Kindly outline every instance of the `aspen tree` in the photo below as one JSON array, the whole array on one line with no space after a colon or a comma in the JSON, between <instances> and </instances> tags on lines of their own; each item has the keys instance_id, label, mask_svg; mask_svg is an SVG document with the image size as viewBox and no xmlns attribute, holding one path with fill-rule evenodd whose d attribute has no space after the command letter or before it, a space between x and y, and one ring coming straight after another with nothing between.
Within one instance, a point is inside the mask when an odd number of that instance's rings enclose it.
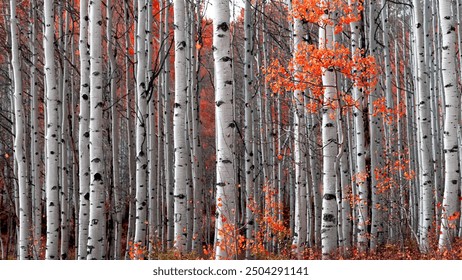
<instances>
[{"instance_id":1,"label":"aspen tree","mask_svg":"<svg viewBox=\"0 0 462 280\"><path fill-rule=\"evenodd\" d=\"M302 144L304 141L302 132L305 130L304 115L304 104L303 91L297 88L294 92L294 100L295 104L294 115L294 153L295 175L295 218L294 239L293 243L296 247L296 254L300 255L303 252L306 240L307 230L307 211L305 175L306 169L305 169L303 153L304 148ZM304 35L303 30L302 20L296 18L294 21L294 52L300 51L301 43ZM295 71L301 71L296 65ZM299 82L296 78L295 83Z\"/></svg>"},{"instance_id":2,"label":"aspen tree","mask_svg":"<svg viewBox=\"0 0 462 280\"><path fill-rule=\"evenodd\" d=\"M414 27L416 55L415 72L417 76L418 110L418 137L420 144L419 156L420 160L419 168L421 201L421 218L419 223L420 241L420 248L422 252L427 252L429 246L428 241L428 236L431 225L433 221L433 212L432 207L433 201L433 172L432 143L431 122L430 107L431 103L428 85L428 81L427 66L425 62L424 26L423 17L423 8L420 0L413 0L413 7Z\"/></svg>"},{"instance_id":3,"label":"aspen tree","mask_svg":"<svg viewBox=\"0 0 462 280\"><path fill-rule=\"evenodd\" d=\"M79 229L78 252L77 259L86 259L87 253L87 247L89 220L89 201L90 191L89 193L90 179L89 140L90 134L89 130L90 112L90 60L88 44L88 4L87 0L80 0L80 35L79 42L80 64L80 101L79 105L80 109L79 116L79 187Z\"/></svg>"},{"instance_id":4,"label":"aspen tree","mask_svg":"<svg viewBox=\"0 0 462 280\"><path fill-rule=\"evenodd\" d=\"M233 97L232 90L233 86L231 60L230 37L230 14L228 1L222 0L211 1L214 9L213 28L213 51L215 75L215 104L216 152L216 189L217 216L216 223L216 241L215 245L216 253L216 259L234 258L236 253L225 244L234 244L236 236L235 228L236 224L235 216L237 208L235 196L236 194L236 187L234 175L234 161L233 151L234 147L233 138L233 132L236 125L233 119Z\"/></svg>"},{"instance_id":5,"label":"aspen tree","mask_svg":"<svg viewBox=\"0 0 462 280\"><path fill-rule=\"evenodd\" d=\"M58 111L59 105L58 86L56 80L56 69L54 59L54 36L55 30L54 25L54 12L53 1L49 0L44 0L44 20L45 26L43 39L45 56L44 63L46 86L46 138L45 136L46 144L46 212L47 226L46 259L59 259L58 250L59 241L58 237L60 224L59 223L59 196L58 156L59 150L58 143L59 129L58 118L59 120Z\"/></svg>"},{"instance_id":6,"label":"aspen tree","mask_svg":"<svg viewBox=\"0 0 462 280\"><path fill-rule=\"evenodd\" d=\"M185 24L186 8L184 0L176 0L174 3L174 26L175 48L175 96L173 121L174 135L174 150L175 154L174 167L174 208L175 236L174 245L181 252L186 252L187 228L187 219L186 215L187 199L186 191L188 187L187 174L188 162L188 153L186 145L186 109L187 104L186 100L188 91L186 57L187 46Z\"/></svg>"},{"instance_id":7,"label":"aspen tree","mask_svg":"<svg viewBox=\"0 0 462 280\"><path fill-rule=\"evenodd\" d=\"M16 11L16 0L10 0L11 48L12 52L11 61L13 73L14 85L14 122L15 126L14 149L14 153L17 164L17 174L19 197L19 259L23 260L31 258L30 251L30 232L31 224L30 199L30 191L28 185L25 143L25 117L23 107L23 91L20 65L19 36L18 27L19 29L19 20Z\"/></svg>"},{"instance_id":8,"label":"aspen tree","mask_svg":"<svg viewBox=\"0 0 462 280\"><path fill-rule=\"evenodd\" d=\"M322 243L322 250L323 258L329 258L337 247L337 231L336 227L338 222L336 198L336 169L335 171L337 152L337 138L336 117L331 117L337 114L336 110L332 108L334 100L337 98L335 75L333 68L323 69L322 78L322 84L324 88L324 92L322 114L323 174L323 188L321 237ZM329 13L325 13L321 18L321 25L319 29L319 49L332 49L334 42L334 33L333 26L325 22L328 19ZM322 1L323 4L327 4L330 1Z\"/></svg>"},{"instance_id":9,"label":"aspen tree","mask_svg":"<svg viewBox=\"0 0 462 280\"><path fill-rule=\"evenodd\" d=\"M444 193L442 206L441 229L441 233L439 237L439 249L450 248L453 240L456 236L456 231L458 220L460 216L460 207L458 198L460 184L458 158L457 128L459 124L460 116L460 94L457 88L457 75L456 66L454 58L456 54L455 44L456 42L456 32L454 16L451 10L451 1L447 0L439 0L439 15L441 27L442 43L441 53L442 65L442 78L446 107L445 107L443 140L445 168L444 179Z\"/></svg>"},{"instance_id":10,"label":"aspen tree","mask_svg":"<svg viewBox=\"0 0 462 280\"><path fill-rule=\"evenodd\" d=\"M102 73L102 52L101 48L102 38L102 30L101 0L92 0L89 4L89 25L90 67L90 115L89 128L90 132L89 143L90 149L89 153L90 163L90 194L89 233L87 247L87 259L92 260L100 260L104 254L103 249L103 242L106 242L103 238L103 224L107 222L104 218L105 199L104 198L105 185L104 178L103 145L102 141L103 135L102 127L103 121L103 92L102 88L103 84Z\"/></svg>"},{"instance_id":11,"label":"aspen tree","mask_svg":"<svg viewBox=\"0 0 462 280\"><path fill-rule=\"evenodd\" d=\"M146 72L146 47L145 43L146 35L146 26L147 0L138 0L137 15L136 56L136 81L137 85L136 128L136 212L135 243L144 246L145 244L146 231L147 211L148 206L147 201L147 125L147 94L146 89L147 87L145 78Z\"/></svg>"}]
</instances>

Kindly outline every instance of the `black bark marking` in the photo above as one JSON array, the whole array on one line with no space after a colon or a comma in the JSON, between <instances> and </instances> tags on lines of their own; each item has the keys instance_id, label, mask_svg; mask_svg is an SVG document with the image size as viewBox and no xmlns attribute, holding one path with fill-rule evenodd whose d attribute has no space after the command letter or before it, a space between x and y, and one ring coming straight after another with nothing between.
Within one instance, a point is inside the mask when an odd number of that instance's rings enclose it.
<instances>
[{"instance_id":1,"label":"black bark marking","mask_svg":"<svg viewBox=\"0 0 462 280\"><path fill-rule=\"evenodd\" d=\"M94 173L94 180L97 181L102 181L102 175L100 173L96 173L95 175Z\"/></svg>"},{"instance_id":2,"label":"black bark marking","mask_svg":"<svg viewBox=\"0 0 462 280\"><path fill-rule=\"evenodd\" d=\"M227 22L223 22L217 26L217 30L221 29L222 31L227 32L229 29Z\"/></svg>"}]
</instances>

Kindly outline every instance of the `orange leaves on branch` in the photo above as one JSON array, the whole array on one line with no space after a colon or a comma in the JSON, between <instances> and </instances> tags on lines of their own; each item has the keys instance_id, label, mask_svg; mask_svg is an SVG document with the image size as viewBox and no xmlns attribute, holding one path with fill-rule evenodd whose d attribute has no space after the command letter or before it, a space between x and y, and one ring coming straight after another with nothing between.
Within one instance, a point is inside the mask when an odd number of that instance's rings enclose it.
<instances>
[{"instance_id":1,"label":"orange leaves on branch","mask_svg":"<svg viewBox=\"0 0 462 280\"><path fill-rule=\"evenodd\" d=\"M448 221L454 221L458 219L459 219L460 215L460 212L458 211L452 214L452 215L448 217Z\"/></svg>"}]
</instances>

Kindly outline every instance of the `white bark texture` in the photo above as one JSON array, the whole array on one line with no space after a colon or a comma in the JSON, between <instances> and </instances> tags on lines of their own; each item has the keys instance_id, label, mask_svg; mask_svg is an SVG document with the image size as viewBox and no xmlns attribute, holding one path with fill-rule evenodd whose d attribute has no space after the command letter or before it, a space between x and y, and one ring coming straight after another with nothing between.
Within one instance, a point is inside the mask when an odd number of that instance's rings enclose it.
<instances>
[{"instance_id":1,"label":"white bark texture","mask_svg":"<svg viewBox=\"0 0 462 280\"><path fill-rule=\"evenodd\" d=\"M58 167L58 157L59 149L58 144L59 130L58 117L59 99L56 78L56 70L54 56L54 32L55 34L54 21L55 17L54 14L53 1L49 0L44 0L44 11L45 33L43 38L44 42L45 65L44 65L46 85L46 117L47 121L46 132L46 190L46 206L47 228L46 259L55 259L59 258L58 251L59 239L58 239L60 223L59 222L59 209L58 188L59 184Z\"/></svg>"},{"instance_id":2,"label":"white bark texture","mask_svg":"<svg viewBox=\"0 0 462 280\"><path fill-rule=\"evenodd\" d=\"M30 259L30 233L31 227L30 196L28 185L26 157L24 137L25 119L23 107L23 99L21 69L19 46L19 34L18 30L19 20L16 11L16 0L10 0L11 48L12 53L11 60L14 83L14 123L15 127L14 148L14 153L17 164L17 171L16 175L18 181L19 199L19 260Z\"/></svg>"},{"instance_id":3,"label":"white bark texture","mask_svg":"<svg viewBox=\"0 0 462 280\"><path fill-rule=\"evenodd\" d=\"M306 189L306 173L304 153L303 150L304 148L302 144L304 141L303 131L305 131L304 112L304 102L303 91L299 90L294 90L294 97L295 106L294 113L294 153L295 175L295 223L293 244L297 255L303 252L306 240L307 232L307 212ZM301 45L300 47L304 35L302 22L301 19L294 19L294 34L293 38L294 42L294 53L300 51ZM295 65L295 72L300 71L300 66ZM296 77L295 83L299 83L299 82Z\"/></svg>"},{"instance_id":4,"label":"white bark texture","mask_svg":"<svg viewBox=\"0 0 462 280\"><path fill-rule=\"evenodd\" d=\"M216 170L216 201L217 205L216 236L216 259L235 258L235 252L229 249L225 244L234 244L236 232L233 228L235 226L236 202L235 196L236 188L234 175L233 138L233 133L235 126L233 118L233 95L232 90L233 86L230 41L230 14L228 1L222 0L216 0L212 2L214 9L213 30L213 34L215 81L215 107L216 147L216 159L217 163ZM230 226L231 230L227 230L226 225Z\"/></svg>"},{"instance_id":5,"label":"white bark texture","mask_svg":"<svg viewBox=\"0 0 462 280\"><path fill-rule=\"evenodd\" d=\"M187 77L186 52L187 48L185 25L185 0L176 0L174 3L174 26L175 48L175 94L173 122L174 136L174 202L174 233L175 237L174 246L181 252L186 252L187 230L187 219L186 215L187 201L186 191L190 182L187 180L188 164L189 159L186 144L186 119L187 103L186 101L188 88Z\"/></svg>"},{"instance_id":6,"label":"white bark texture","mask_svg":"<svg viewBox=\"0 0 462 280\"><path fill-rule=\"evenodd\" d=\"M135 243L144 247L146 234L147 210L148 206L147 201L147 130L146 124L147 118L147 94L146 90L147 86L145 82L146 66L146 47L145 43L146 35L146 24L147 0L138 0L138 8L136 46L136 81L137 85L136 128L136 210Z\"/></svg>"},{"instance_id":7,"label":"white bark texture","mask_svg":"<svg viewBox=\"0 0 462 280\"><path fill-rule=\"evenodd\" d=\"M458 79L455 60L456 54L456 32L454 16L451 10L451 0L439 0L439 14L441 27L442 43L442 75L445 101L446 105L445 109L443 141L445 169L444 193L442 206L441 231L439 239L439 245L440 249L449 248L456 234L456 230L459 218L456 213L460 214L459 203L459 177L458 152L457 129L460 117L460 94L457 88Z\"/></svg>"},{"instance_id":8,"label":"white bark texture","mask_svg":"<svg viewBox=\"0 0 462 280\"><path fill-rule=\"evenodd\" d=\"M101 49L102 39L101 27L102 23L101 8L101 0L91 0L89 7L89 19L90 71L90 120L89 124L90 136L89 141L90 149L89 153L90 165L90 194L89 233L87 247L87 259L96 260L101 259L104 254L103 249L103 244L105 241L103 238L103 223L107 223L104 217L104 193L105 189L104 180L104 166L103 145L102 141L103 137L102 124L103 126L103 92L102 88L103 84L102 73L102 53Z\"/></svg>"},{"instance_id":9,"label":"white bark texture","mask_svg":"<svg viewBox=\"0 0 462 280\"><path fill-rule=\"evenodd\" d=\"M428 234L433 221L433 212L432 208L433 202L433 177L432 140L430 107L431 103L428 85L427 73L428 69L425 63L424 26L422 5L420 0L413 0L413 7L415 43L416 54L415 71L417 77L418 111L418 135L420 146L419 180L420 184L421 209L422 209L419 228L420 234L420 246L422 252L427 252L428 248Z\"/></svg>"},{"instance_id":10,"label":"white bark texture","mask_svg":"<svg viewBox=\"0 0 462 280\"><path fill-rule=\"evenodd\" d=\"M329 258L337 247L337 228L338 219L337 215L336 186L337 182L336 177L337 144L336 111L332 107L332 103L337 98L335 74L334 69L328 68L323 70L322 82L324 89L324 95L322 113L322 125L323 181L322 216L321 234L323 258ZM333 48L333 26L326 24L319 28L319 49L329 49ZM329 14L325 14L322 18L326 19Z\"/></svg>"},{"instance_id":11,"label":"white bark texture","mask_svg":"<svg viewBox=\"0 0 462 280\"><path fill-rule=\"evenodd\" d=\"M88 45L88 4L87 0L80 0L80 35L79 42L80 64L80 97L79 130L79 205L79 230L78 253L77 259L82 260L86 259L87 253L87 247L89 220L89 194L90 177L89 163L89 136L90 98L90 61Z\"/></svg>"}]
</instances>

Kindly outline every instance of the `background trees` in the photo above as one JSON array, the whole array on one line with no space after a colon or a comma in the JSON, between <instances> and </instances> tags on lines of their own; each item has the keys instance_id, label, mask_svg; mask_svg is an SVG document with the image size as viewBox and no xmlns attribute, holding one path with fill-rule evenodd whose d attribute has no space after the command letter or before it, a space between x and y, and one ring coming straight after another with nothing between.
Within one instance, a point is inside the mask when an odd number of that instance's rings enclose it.
<instances>
[{"instance_id":1,"label":"background trees","mask_svg":"<svg viewBox=\"0 0 462 280\"><path fill-rule=\"evenodd\" d=\"M1 258L67 259L160 258L174 252L178 258L268 258L277 254L289 258L314 258L359 257L393 248L404 251L417 247L425 258L459 247L460 228L460 151L462 135L460 127L460 60L456 50L461 48L459 1L423 1L401 2L352 0L234 1L215 1L208 5L202 1L124 1L122 6L112 1L63 1L34 0L19 6L15 1L3 1L0 62L0 237Z\"/></svg>"}]
</instances>

